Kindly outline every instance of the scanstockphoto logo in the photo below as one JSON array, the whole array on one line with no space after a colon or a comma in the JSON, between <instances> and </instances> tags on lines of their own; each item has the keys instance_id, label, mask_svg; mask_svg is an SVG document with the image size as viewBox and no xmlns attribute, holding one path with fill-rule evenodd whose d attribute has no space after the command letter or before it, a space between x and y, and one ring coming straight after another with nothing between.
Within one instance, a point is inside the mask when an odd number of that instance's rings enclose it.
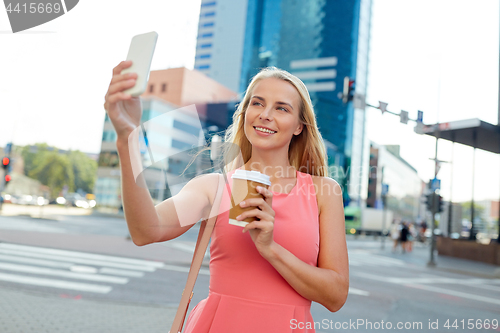
<instances>
[{"instance_id":1,"label":"scanstockphoto logo","mask_svg":"<svg viewBox=\"0 0 500 333\"><path fill-rule=\"evenodd\" d=\"M52 0L26 1L4 0L4 3L13 33L15 33L29 29L53 20L65 14L74 8L78 4L79 0Z\"/></svg>"}]
</instances>

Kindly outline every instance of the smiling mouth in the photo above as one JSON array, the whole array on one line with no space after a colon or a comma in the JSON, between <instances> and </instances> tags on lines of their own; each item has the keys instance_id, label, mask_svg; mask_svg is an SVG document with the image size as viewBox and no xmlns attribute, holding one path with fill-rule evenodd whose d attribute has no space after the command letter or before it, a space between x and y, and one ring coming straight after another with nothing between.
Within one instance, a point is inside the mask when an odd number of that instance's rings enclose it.
<instances>
[{"instance_id":1,"label":"smiling mouth","mask_svg":"<svg viewBox=\"0 0 500 333\"><path fill-rule=\"evenodd\" d=\"M273 131L266 129L265 129L261 127L255 127L254 125L254 129L256 129L258 131L269 134L273 134L277 132L278 131Z\"/></svg>"}]
</instances>

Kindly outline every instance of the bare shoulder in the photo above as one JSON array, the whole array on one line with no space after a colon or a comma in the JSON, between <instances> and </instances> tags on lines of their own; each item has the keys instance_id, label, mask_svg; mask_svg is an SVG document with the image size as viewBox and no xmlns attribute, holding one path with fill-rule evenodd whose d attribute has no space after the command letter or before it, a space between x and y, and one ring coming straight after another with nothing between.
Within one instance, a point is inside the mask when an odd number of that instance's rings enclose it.
<instances>
[{"instance_id":1,"label":"bare shoulder","mask_svg":"<svg viewBox=\"0 0 500 333\"><path fill-rule=\"evenodd\" d=\"M321 209L325 204L329 204L337 196L342 196L342 191L341 187L338 182L333 179L329 177L312 175L312 179L315 189L318 205L318 210L321 215Z\"/></svg>"},{"instance_id":2,"label":"bare shoulder","mask_svg":"<svg viewBox=\"0 0 500 333\"><path fill-rule=\"evenodd\" d=\"M193 191L199 191L205 194L209 201L210 205L214 202L218 186L221 186L222 175L217 173L211 173L207 174L204 174L197 176L189 181L185 186L186 189Z\"/></svg>"}]
</instances>

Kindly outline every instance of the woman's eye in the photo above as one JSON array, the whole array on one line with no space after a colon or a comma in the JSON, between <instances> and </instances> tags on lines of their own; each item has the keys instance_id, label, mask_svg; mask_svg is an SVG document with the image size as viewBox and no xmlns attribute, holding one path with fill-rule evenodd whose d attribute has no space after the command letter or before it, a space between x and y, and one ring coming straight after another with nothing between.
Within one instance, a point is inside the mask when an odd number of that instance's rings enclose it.
<instances>
[{"instance_id":1,"label":"woman's eye","mask_svg":"<svg viewBox=\"0 0 500 333\"><path fill-rule=\"evenodd\" d=\"M259 102L253 102L252 106L253 105L263 105Z\"/></svg>"},{"instance_id":2,"label":"woman's eye","mask_svg":"<svg viewBox=\"0 0 500 333\"><path fill-rule=\"evenodd\" d=\"M280 109L286 112L288 112L288 110L286 108L282 107L278 107L278 109Z\"/></svg>"}]
</instances>

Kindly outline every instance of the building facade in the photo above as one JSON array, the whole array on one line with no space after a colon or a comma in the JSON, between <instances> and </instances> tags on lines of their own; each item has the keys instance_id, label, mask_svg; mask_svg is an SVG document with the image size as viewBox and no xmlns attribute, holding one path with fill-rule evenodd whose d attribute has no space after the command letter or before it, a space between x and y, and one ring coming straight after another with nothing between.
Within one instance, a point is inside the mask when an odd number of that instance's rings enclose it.
<instances>
[{"instance_id":1,"label":"building facade","mask_svg":"<svg viewBox=\"0 0 500 333\"><path fill-rule=\"evenodd\" d=\"M182 108L153 96L140 98L143 110L139 140L141 165L144 169L142 173L143 178L155 205L178 193L186 183L200 173L210 172L212 167L209 151L196 156L199 151L209 143L212 135L226 129L230 121L228 117L235 109L235 102L198 104ZM119 159L116 146L116 133L109 118L106 113L105 118L102 143L98 161L97 180L94 188L95 200L99 206L118 208L122 207L120 170Z\"/></svg>"},{"instance_id":2,"label":"building facade","mask_svg":"<svg viewBox=\"0 0 500 333\"><path fill-rule=\"evenodd\" d=\"M197 103L216 103L237 100L237 94L220 83L200 72L196 70L190 70L184 67L151 71L149 76L147 90L140 96L145 97L155 96L161 99L178 106L184 106Z\"/></svg>"},{"instance_id":3,"label":"building facade","mask_svg":"<svg viewBox=\"0 0 500 333\"><path fill-rule=\"evenodd\" d=\"M344 187L344 201L359 206L364 205L368 172L369 145L365 128L365 110L363 106L354 107L353 103L344 104L339 96L343 89L344 76L355 79L356 91L361 97L366 95L372 0L327 1L323 0L298 1L292 0L247 0L241 1L219 0L203 0L201 6L195 68L242 94L253 76L263 67L274 66L288 71L299 77L307 86L314 106L320 130L325 140L330 166L336 168L332 176Z\"/></svg>"},{"instance_id":4,"label":"building facade","mask_svg":"<svg viewBox=\"0 0 500 333\"><path fill-rule=\"evenodd\" d=\"M141 95L142 113L139 141L143 169L142 176L155 204L160 202L179 192L183 185L198 174L206 171L212 166L207 154L201 154L195 160L194 155L208 142L210 135L215 132L225 130L235 107L237 96L235 92L198 71L182 67L162 70L151 71L146 91ZM120 208L122 206L119 158L116 146L117 135L107 114L105 116L101 149L98 161L98 175L94 190L98 206Z\"/></svg>"},{"instance_id":5,"label":"building facade","mask_svg":"<svg viewBox=\"0 0 500 333\"><path fill-rule=\"evenodd\" d=\"M369 208L383 209L382 194L382 177L383 183L388 185L387 200L386 208L392 211L395 219L413 221L419 221L427 218L424 205L421 200L425 184L419 177L417 171L399 155L399 145L377 145L371 141L370 152L370 171L368 181L368 190L366 203Z\"/></svg>"}]
</instances>

